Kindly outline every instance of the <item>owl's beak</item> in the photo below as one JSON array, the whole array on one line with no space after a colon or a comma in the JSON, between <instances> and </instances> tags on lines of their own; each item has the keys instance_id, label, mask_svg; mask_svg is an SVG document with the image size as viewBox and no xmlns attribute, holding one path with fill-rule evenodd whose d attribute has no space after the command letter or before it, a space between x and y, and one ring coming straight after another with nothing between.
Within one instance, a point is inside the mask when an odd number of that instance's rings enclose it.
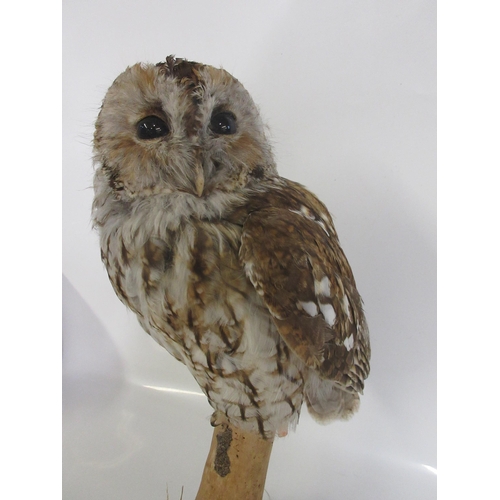
<instances>
[{"instance_id":1,"label":"owl's beak","mask_svg":"<svg viewBox=\"0 0 500 500\"><path fill-rule=\"evenodd\" d=\"M205 181L204 178L204 174L202 165L198 164L196 167L195 174L195 186L196 194L200 197L202 196L204 188Z\"/></svg>"}]
</instances>

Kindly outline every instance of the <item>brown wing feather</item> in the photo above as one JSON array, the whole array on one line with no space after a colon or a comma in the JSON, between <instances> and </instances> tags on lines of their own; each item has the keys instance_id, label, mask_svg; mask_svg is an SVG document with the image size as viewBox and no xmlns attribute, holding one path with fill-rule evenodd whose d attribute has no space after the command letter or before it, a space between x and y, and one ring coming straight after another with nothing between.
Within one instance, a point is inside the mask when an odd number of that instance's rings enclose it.
<instances>
[{"instance_id":1,"label":"brown wing feather","mask_svg":"<svg viewBox=\"0 0 500 500\"><path fill-rule=\"evenodd\" d=\"M323 204L301 186L287 181L287 187L293 191L288 208L280 195L276 206L269 206L273 193L268 194L265 206L252 212L244 222L240 252L240 258L248 277L268 307L280 334L289 347L310 367L318 371L323 378L335 380L348 391L362 392L364 380L368 375L370 351L368 332L361 301L349 264L339 244L331 219Z\"/></svg>"}]
</instances>

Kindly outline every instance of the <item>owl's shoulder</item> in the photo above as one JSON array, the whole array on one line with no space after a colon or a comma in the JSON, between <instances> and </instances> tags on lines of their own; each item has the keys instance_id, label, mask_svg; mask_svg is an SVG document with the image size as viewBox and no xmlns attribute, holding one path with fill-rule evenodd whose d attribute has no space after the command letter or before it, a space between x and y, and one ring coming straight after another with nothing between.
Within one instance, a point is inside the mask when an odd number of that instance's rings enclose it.
<instances>
[{"instance_id":1,"label":"owl's shoulder","mask_svg":"<svg viewBox=\"0 0 500 500\"><path fill-rule=\"evenodd\" d=\"M280 176L272 176L258 183L248 186L245 192L245 202L235 206L225 217L233 222L243 224L250 214L265 210L281 214L281 220L284 214L296 214L318 223L332 238L337 238L331 215L325 205L311 192L303 185Z\"/></svg>"}]
</instances>

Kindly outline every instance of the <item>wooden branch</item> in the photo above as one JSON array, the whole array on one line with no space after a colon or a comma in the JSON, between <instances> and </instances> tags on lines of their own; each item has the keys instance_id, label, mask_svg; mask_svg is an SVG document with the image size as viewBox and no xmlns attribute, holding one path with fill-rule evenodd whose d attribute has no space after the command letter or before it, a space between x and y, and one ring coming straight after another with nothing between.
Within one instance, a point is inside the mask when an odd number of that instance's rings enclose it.
<instances>
[{"instance_id":1,"label":"wooden branch","mask_svg":"<svg viewBox=\"0 0 500 500\"><path fill-rule=\"evenodd\" d=\"M259 434L243 431L226 422L215 427L209 452L196 500L228 500L232 499L251 500L262 500L269 461L272 449L273 441L264 439Z\"/></svg>"}]
</instances>

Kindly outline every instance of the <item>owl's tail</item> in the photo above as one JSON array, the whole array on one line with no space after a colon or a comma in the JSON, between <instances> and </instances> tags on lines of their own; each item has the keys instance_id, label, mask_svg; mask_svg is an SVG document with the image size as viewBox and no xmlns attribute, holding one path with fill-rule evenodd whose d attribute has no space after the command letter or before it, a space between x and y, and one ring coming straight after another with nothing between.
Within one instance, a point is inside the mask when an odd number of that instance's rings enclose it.
<instances>
[{"instance_id":1,"label":"owl's tail","mask_svg":"<svg viewBox=\"0 0 500 500\"><path fill-rule=\"evenodd\" d=\"M360 401L357 393L348 392L341 388L337 383L330 380L320 378L316 373L311 370L304 391L306 403L309 412L316 421L325 424L338 419L346 420L352 417L359 408Z\"/></svg>"}]
</instances>

